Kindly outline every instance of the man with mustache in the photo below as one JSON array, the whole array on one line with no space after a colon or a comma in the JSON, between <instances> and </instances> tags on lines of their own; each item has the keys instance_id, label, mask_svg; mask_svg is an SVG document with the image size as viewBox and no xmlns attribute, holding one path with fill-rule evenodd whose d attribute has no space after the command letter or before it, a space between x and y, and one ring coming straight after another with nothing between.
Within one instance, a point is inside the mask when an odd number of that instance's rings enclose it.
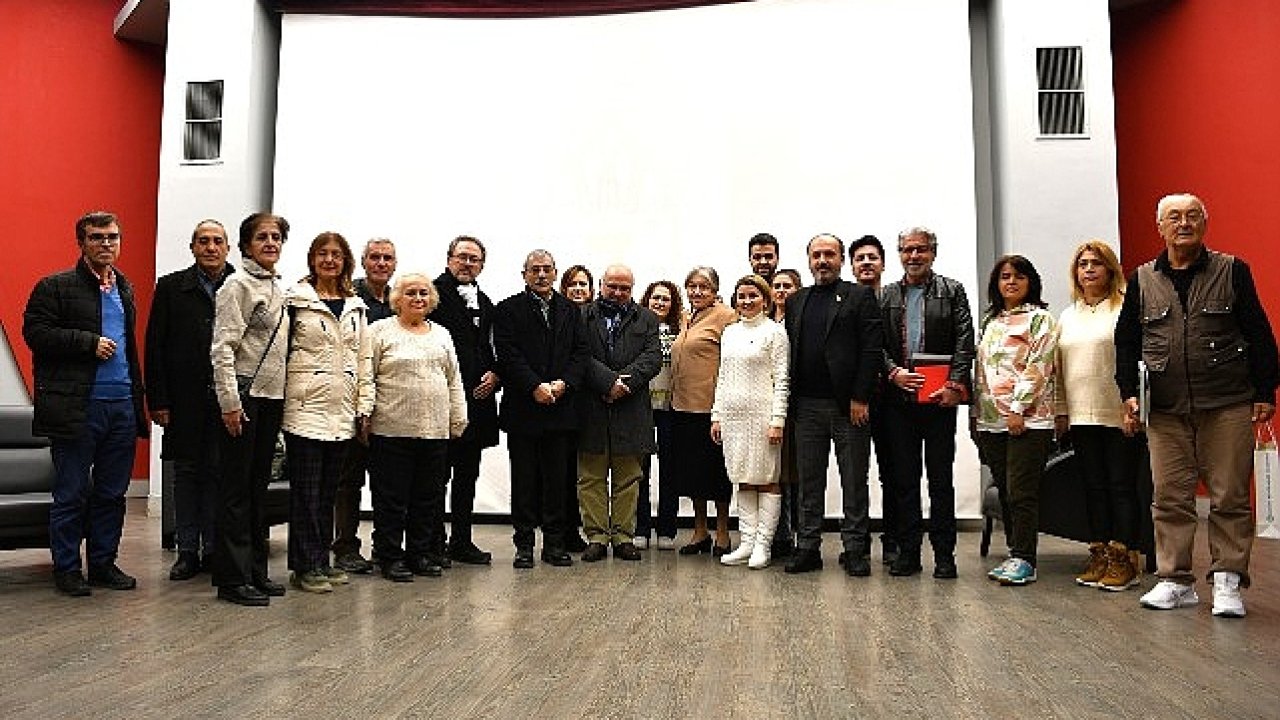
<instances>
[{"instance_id":1,"label":"man with mustache","mask_svg":"<svg viewBox=\"0 0 1280 720\"><path fill-rule=\"evenodd\" d=\"M868 406L882 357L881 318L872 289L839 279L845 252L844 242L832 234L820 234L811 239L806 250L815 284L800 290L787 303L785 322L791 346L790 371L790 417L794 419L799 481L799 506L796 549L784 570L791 575L822 569L821 530L824 517L828 457L834 444L841 481L843 506L841 562L851 576L869 576L869 524L867 479L870 445Z\"/></svg>"}]
</instances>

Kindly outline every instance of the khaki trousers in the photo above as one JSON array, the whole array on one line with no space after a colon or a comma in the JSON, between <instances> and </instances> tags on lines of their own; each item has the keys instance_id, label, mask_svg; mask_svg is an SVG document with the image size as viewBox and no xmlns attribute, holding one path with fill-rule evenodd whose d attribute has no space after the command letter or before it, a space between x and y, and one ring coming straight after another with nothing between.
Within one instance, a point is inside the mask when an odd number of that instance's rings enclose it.
<instances>
[{"instance_id":1,"label":"khaki trousers","mask_svg":"<svg viewBox=\"0 0 1280 720\"><path fill-rule=\"evenodd\" d=\"M642 476L641 456L579 453L577 491L584 532L589 542L615 545L632 542L635 532L639 481Z\"/></svg>"},{"instance_id":2,"label":"khaki trousers","mask_svg":"<svg viewBox=\"0 0 1280 720\"><path fill-rule=\"evenodd\" d=\"M1154 485L1152 509L1157 557L1157 576L1183 583L1193 583L1192 555L1197 522L1196 505L1197 480L1203 477L1209 492L1208 540L1211 558L1209 577L1218 570L1240 573L1242 587L1249 585L1248 566L1254 531L1254 518L1250 500L1254 439L1251 419L1252 403L1245 403L1212 410L1194 411L1186 415L1157 412L1151 413L1148 430Z\"/></svg>"}]
</instances>

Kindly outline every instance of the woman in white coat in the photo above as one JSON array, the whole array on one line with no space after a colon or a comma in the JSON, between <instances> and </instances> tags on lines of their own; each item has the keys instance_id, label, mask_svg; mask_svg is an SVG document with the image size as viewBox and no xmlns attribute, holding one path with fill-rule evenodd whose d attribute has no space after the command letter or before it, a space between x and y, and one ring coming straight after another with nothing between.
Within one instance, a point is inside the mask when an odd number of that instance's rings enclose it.
<instances>
[{"instance_id":1,"label":"woman in white coat","mask_svg":"<svg viewBox=\"0 0 1280 720\"><path fill-rule=\"evenodd\" d=\"M781 448L786 418L789 388L788 379L789 342L785 329L772 319L772 295L770 285L760 276L750 275L739 279L730 298L741 320L725 328L722 338L719 369L711 418L711 433L714 441L723 445L726 469L731 482L737 485L740 543L737 549L721 557L723 565L749 564L752 569L767 568L771 559L771 545L781 509Z\"/></svg>"},{"instance_id":2,"label":"woman in white coat","mask_svg":"<svg viewBox=\"0 0 1280 720\"><path fill-rule=\"evenodd\" d=\"M359 406L372 406L372 386L367 375L360 370L359 351L366 324L366 305L354 291L352 280L354 257L347 241L337 232L324 232L317 236L309 248L307 258L309 274L287 291L286 304L291 316L283 421L287 457L286 473L290 486L290 522L288 540L288 558L292 585L307 592L330 593L333 585L350 582L345 572L330 565L329 550L333 537L334 498L348 442L357 432L357 414L365 415L369 410L358 411Z\"/></svg>"}]
</instances>

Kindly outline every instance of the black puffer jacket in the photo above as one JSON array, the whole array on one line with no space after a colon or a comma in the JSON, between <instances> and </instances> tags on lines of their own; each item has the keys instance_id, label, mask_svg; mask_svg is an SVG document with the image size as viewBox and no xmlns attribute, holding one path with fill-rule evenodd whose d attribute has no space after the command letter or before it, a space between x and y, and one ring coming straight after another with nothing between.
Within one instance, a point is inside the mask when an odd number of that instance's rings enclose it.
<instances>
[{"instance_id":1,"label":"black puffer jacket","mask_svg":"<svg viewBox=\"0 0 1280 720\"><path fill-rule=\"evenodd\" d=\"M33 434L60 440L76 439L84 430L88 401L100 362L95 353L102 326L100 289L98 280L82 260L72 269L43 278L34 287L24 311L23 336L33 354L35 380ZM132 396L139 437L146 437L149 429L143 406L144 391L136 341L136 310L132 286L118 269L115 276L126 317L126 354L132 386Z\"/></svg>"}]
</instances>

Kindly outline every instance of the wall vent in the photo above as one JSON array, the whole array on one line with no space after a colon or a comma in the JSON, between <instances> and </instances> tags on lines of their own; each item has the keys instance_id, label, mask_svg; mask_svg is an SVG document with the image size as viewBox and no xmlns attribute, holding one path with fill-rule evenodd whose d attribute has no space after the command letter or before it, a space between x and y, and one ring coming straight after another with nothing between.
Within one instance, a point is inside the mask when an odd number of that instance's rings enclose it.
<instances>
[{"instance_id":1,"label":"wall vent","mask_svg":"<svg viewBox=\"0 0 1280 720\"><path fill-rule=\"evenodd\" d=\"M187 83L186 96L186 116L184 136L184 160L191 162L207 162L220 160L222 129L222 112L224 83L221 79L213 81L193 82Z\"/></svg>"},{"instance_id":2,"label":"wall vent","mask_svg":"<svg viewBox=\"0 0 1280 720\"><path fill-rule=\"evenodd\" d=\"M1082 136L1086 134L1085 119L1085 96L1083 86L1083 70L1082 47L1052 47L1036 48L1037 75L1038 79L1039 127L1041 136Z\"/></svg>"}]
</instances>

